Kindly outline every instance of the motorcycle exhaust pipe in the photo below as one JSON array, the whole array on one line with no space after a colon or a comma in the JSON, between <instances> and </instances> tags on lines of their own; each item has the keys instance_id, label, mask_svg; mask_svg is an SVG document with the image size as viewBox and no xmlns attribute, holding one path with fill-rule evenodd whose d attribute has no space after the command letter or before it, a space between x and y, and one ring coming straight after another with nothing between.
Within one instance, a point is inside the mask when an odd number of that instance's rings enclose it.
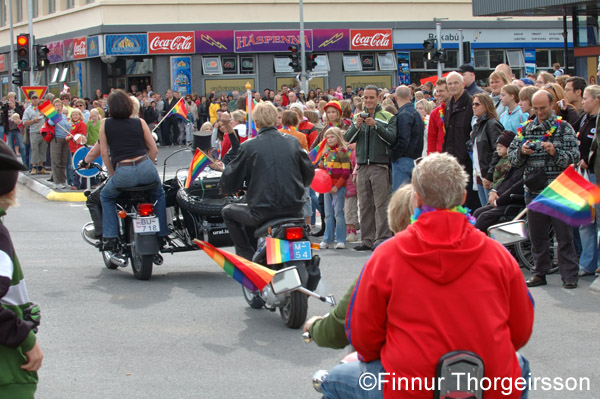
<instances>
[{"instance_id":1,"label":"motorcycle exhaust pipe","mask_svg":"<svg viewBox=\"0 0 600 399\"><path fill-rule=\"evenodd\" d=\"M98 248L98 244L100 243L100 240L96 239L95 236L95 230L94 223L92 222L88 222L82 227L81 234L82 237L85 242L95 247L96 248Z\"/></svg>"},{"instance_id":2,"label":"motorcycle exhaust pipe","mask_svg":"<svg viewBox=\"0 0 600 399\"><path fill-rule=\"evenodd\" d=\"M110 258L112 262L120 267L127 267L127 259L116 254L112 254L111 253Z\"/></svg>"}]
</instances>

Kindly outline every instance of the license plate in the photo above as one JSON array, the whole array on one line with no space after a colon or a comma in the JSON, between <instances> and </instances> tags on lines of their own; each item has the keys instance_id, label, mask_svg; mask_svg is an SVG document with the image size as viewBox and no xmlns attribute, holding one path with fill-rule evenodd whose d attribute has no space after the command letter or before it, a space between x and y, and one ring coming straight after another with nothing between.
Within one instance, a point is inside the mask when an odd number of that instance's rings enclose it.
<instances>
[{"instance_id":1,"label":"license plate","mask_svg":"<svg viewBox=\"0 0 600 399\"><path fill-rule=\"evenodd\" d=\"M139 218L133 219L134 233L158 233L160 229L158 217L145 217L143 218Z\"/></svg>"},{"instance_id":2,"label":"license plate","mask_svg":"<svg viewBox=\"0 0 600 399\"><path fill-rule=\"evenodd\" d=\"M299 241L297 242L293 242L292 245L293 250L290 255L291 255L292 260L311 260L311 241Z\"/></svg>"}]
</instances>

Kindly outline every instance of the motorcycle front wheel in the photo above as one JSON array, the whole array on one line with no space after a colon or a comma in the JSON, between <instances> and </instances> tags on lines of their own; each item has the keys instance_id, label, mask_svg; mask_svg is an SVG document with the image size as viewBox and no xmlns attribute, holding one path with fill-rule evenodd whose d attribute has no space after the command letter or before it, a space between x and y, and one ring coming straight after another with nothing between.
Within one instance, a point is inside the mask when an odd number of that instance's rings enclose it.
<instances>
[{"instance_id":1,"label":"motorcycle front wheel","mask_svg":"<svg viewBox=\"0 0 600 399\"><path fill-rule=\"evenodd\" d=\"M134 275L135 278L139 280L148 280L152 277L154 255L149 255L142 255L137 252L137 250L134 237L135 237L133 223L129 223L130 250L131 258L131 263Z\"/></svg>"},{"instance_id":2,"label":"motorcycle front wheel","mask_svg":"<svg viewBox=\"0 0 600 399\"><path fill-rule=\"evenodd\" d=\"M251 291L247 288L244 286L242 286L242 289L244 297L249 306L254 309L260 309L264 307L265 301L261 298L259 294Z\"/></svg>"},{"instance_id":3,"label":"motorcycle front wheel","mask_svg":"<svg viewBox=\"0 0 600 399\"><path fill-rule=\"evenodd\" d=\"M288 328L297 329L303 325L306 319L308 306L307 301L308 299L306 295L297 291L293 291L285 295L287 298L286 304L280 308L280 315L285 324Z\"/></svg>"}]
</instances>

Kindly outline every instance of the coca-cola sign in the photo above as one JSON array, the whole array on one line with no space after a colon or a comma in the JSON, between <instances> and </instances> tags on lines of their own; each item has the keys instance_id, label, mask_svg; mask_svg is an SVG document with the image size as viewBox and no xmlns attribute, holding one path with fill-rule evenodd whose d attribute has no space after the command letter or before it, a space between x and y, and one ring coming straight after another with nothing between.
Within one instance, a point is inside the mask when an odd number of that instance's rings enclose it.
<instances>
[{"instance_id":1,"label":"coca-cola sign","mask_svg":"<svg viewBox=\"0 0 600 399\"><path fill-rule=\"evenodd\" d=\"M351 29L350 32L351 41L350 46L351 50L390 50L393 48L392 35L392 29L361 29L357 30Z\"/></svg>"},{"instance_id":2,"label":"coca-cola sign","mask_svg":"<svg viewBox=\"0 0 600 399\"><path fill-rule=\"evenodd\" d=\"M82 59L87 57L87 41L86 37L81 37L79 38L75 38L73 41L73 55L74 59Z\"/></svg>"},{"instance_id":3,"label":"coca-cola sign","mask_svg":"<svg viewBox=\"0 0 600 399\"><path fill-rule=\"evenodd\" d=\"M149 51L150 54L176 54L193 53L195 52L194 37L194 32L153 32L148 33Z\"/></svg>"}]
</instances>

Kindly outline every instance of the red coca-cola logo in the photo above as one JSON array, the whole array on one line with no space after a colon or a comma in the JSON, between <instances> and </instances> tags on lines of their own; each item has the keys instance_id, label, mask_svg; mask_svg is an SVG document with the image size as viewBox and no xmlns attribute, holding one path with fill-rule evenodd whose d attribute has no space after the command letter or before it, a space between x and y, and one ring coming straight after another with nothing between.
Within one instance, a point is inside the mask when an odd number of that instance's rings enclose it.
<instances>
[{"instance_id":1,"label":"red coca-cola logo","mask_svg":"<svg viewBox=\"0 0 600 399\"><path fill-rule=\"evenodd\" d=\"M194 53L194 32L157 32L148 34L149 44L149 54L155 54L174 53L178 54L185 53Z\"/></svg>"},{"instance_id":2,"label":"red coca-cola logo","mask_svg":"<svg viewBox=\"0 0 600 399\"><path fill-rule=\"evenodd\" d=\"M74 59L81 59L86 57L87 55L87 42L85 37L81 38L78 38L74 39L73 44L73 55Z\"/></svg>"},{"instance_id":3,"label":"red coca-cola logo","mask_svg":"<svg viewBox=\"0 0 600 399\"><path fill-rule=\"evenodd\" d=\"M383 30L351 30L351 50L387 50L393 48L392 37L392 29L385 29Z\"/></svg>"}]
</instances>

